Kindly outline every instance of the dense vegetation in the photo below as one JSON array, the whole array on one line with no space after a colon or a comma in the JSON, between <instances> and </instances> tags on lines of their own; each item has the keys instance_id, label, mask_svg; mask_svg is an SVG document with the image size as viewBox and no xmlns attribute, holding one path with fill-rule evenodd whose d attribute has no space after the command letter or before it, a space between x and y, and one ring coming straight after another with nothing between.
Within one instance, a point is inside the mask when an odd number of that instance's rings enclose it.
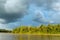
<instances>
[{"instance_id":1,"label":"dense vegetation","mask_svg":"<svg viewBox=\"0 0 60 40\"><path fill-rule=\"evenodd\" d=\"M35 26L37 27L33 26L21 26L14 29L13 28L13 33L23 33L21 34L25 33L28 33L33 34L31 33L35 34L33 33L45 34L59 34L60 32L60 24L47 24L49 25L45 25Z\"/></svg>"}]
</instances>

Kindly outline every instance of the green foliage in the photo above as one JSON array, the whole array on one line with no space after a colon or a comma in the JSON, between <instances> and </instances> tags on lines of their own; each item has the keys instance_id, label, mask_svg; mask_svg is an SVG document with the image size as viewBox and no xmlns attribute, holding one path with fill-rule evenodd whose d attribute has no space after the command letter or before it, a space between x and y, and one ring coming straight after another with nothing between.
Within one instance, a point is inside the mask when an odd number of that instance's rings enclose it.
<instances>
[{"instance_id":1,"label":"green foliage","mask_svg":"<svg viewBox=\"0 0 60 40\"><path fill-rule=\"evenodd\" d=\"M13 31L11 32L16 33L41 33L54 34L59 34L60 32L60 24L49 24L47 25L42 25L34 27L35 26L21 26L17 28L13 29Z\"/></svg>"}]
</instances>

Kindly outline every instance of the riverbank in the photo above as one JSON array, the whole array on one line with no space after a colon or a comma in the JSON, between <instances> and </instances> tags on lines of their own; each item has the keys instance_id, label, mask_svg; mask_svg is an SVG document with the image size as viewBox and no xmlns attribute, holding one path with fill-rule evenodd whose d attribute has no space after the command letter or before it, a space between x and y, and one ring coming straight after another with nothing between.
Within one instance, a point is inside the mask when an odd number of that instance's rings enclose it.
<instances>
[{"instance_id":1,"label":"riverbank","mask_svg":"<svg viewBox=\"0 0 60 40\"><path fill-rule=\"evenodd\" d=\"M28 35L60 35L60 34L27 34L23 33L25 34L19 33L0 33L1 34L5 34L16 35L25 35L23 34Z\"/></svg>"},{"instance_id":2,"label":"riverbank","mask_svg":"<svg viewBox=\"0 0 60 40\"><path fill-rule=\"evenodd\" d=\"M60 36L60 34L25 34L19 33L21 34L17 33L12 33L10 34L17 35L45 35L56 36Z\"/></svg>"}]
</instances>

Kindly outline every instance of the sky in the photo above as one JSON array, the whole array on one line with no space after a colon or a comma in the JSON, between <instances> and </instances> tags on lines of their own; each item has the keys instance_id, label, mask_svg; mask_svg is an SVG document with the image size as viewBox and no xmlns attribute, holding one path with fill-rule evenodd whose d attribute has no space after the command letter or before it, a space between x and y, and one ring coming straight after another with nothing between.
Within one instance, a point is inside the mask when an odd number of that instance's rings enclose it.
<instances>
[{"instance_id":1,"label":"sky","mask_svg":"<svg viewBox=\"0 0 60 40\"><path fill-rule=\"evenodd\" d=\"M10 30L14 28L22 25L29 26L38 26L42 24L60 24L60 0L0 0L0 29L6 29Z\"/></svg>"}]
</instances>

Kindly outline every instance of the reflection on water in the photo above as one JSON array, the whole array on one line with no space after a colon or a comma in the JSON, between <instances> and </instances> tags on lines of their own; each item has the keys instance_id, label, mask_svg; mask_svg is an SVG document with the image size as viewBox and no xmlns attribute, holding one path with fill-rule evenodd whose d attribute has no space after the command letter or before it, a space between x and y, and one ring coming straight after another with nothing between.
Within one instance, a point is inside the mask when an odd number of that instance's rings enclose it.
<instances>
[{"instance_id":1,"label":"reflection on water","mask_svg":"<svg viewBox=\"0 0 60 40\"><path fill-rule=\"evenodd\" d=\"M58 35L22 35L22 40L60 40L60 36Z\"/></svg>"},{"instance_id":2,"label":"reflection on water","mask_svg":"<svg viewBox=\"0 0 60 40\"><path fill-rule=\"evenodd\" d=\"M19 37L21 36L14 34L16 35L12 34L5 34L7 33L3 34L5 33L0 33L0 40L19 40Z\"/></svg>"},{"instance_id":3,"label":"reflection on water","mask_svg":"<svg viewBox=\"0 0 60 40\"><path fill-rule=\"evenodd\" d=\"M23 35L11 34L6 34L0 33L0 40L60 40L60 36L58 35L24 35L23 33Z\"/></svg>"},{"instance_id":4,"label":"reflection on water","mask_svg":"<svg viewBox=\"0 0 60 40\"><path fill-rule=\"evenodd\" d=\"M30 40L60 40L60 36L48 35L39 35L41 36L37 35L32 35L30 38Z\"/></svg>"}]
</instances>

